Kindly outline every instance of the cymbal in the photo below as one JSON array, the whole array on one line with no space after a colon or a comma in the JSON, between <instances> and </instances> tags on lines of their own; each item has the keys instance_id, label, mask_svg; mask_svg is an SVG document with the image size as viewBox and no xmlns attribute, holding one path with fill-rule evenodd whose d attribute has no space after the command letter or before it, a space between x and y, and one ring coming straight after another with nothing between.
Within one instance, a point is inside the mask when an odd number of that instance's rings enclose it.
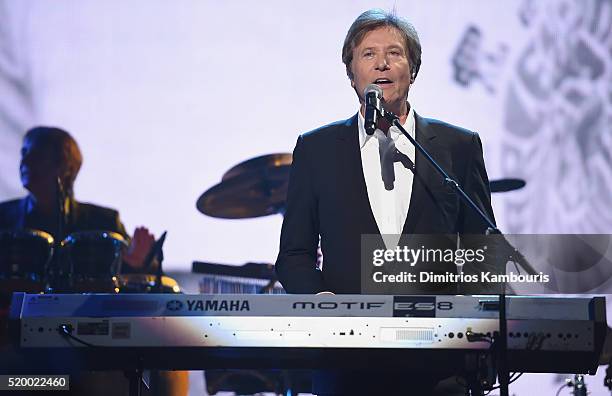
<instances>
[{"instance_id":1,"label":"cymbal","mask_svg":"<svg viewBox=\"0 0 612 396\"><path fill-rule=\"evenodd\" d=\"M505 179L491 180L489 184L490 184L490 189L492 193L503 192L507 192L517 190L522 188L526 185L526 181L522 179L512 178L507 178Z\"/></svg>"},{"instance_id":2,"label":"cymbal","mask_svg":"<svg viewBox=\"0 0 612 396\"><path fill-rule=\"evenodd\" d=\"M196 206L200 212L209 216L228 219L238 219L259 217L284 212L292 155L287 153L278 153L256 157L238 164L227 171L223 176L221 182L207 190L199 197Z\"/></svg>"},{"instance_id":3,"label":"cymbal","mask_svg":"<svg viewBox=\"0 0 612 396\"><path fill-rule=\"evenodd\" d=\"M286 166L290 167L292 160L292 153L277 153L275 154L268 154L253 158L240 163L231 168L223 175L222 180L229 179L240 174L252 171L259 171L266 169Z\"/></svg>"},{"instance_id":4,"label":"cymbal","mask_svg":"<svg viewBox=\"0 0 612 396\"><path fill-rule=\"evenodd\" d=\"M240 163L229 169L222 177L222 181L209 189L198 198L196 206L201 213L214 217L228 219L235 219L252 218L283 213L285 207L290 167L292 162L292 153L276 153L256 157ZM491 192L504 192L516 190L525 186L526 182L521 179L500 179L490 181Z\"/></svg>"}]
</instances>

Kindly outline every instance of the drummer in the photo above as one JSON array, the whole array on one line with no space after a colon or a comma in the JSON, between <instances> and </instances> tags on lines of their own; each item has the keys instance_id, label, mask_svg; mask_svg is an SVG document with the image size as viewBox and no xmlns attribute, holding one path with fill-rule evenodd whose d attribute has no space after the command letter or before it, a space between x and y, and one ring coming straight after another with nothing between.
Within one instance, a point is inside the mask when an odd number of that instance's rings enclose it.
<instances>
[{"instance_id":1,"label":"drummer","mask_svg":"<svg viewBox=\"0 0 612 396\"><path fill-rule=\"evenodd\" d=\"M20 173L22 185L28 190L29 194L23 198L0 203L0 230L11 230L34 229L45 231L53 236L56 241L60 241L73 232L102 230L116 232L128 240L128 236L116 210L77 201L74 197L74 184L83 160L81 152L75 139L65 130L53 127L40 126L29 130L25 135L21 152ZM122 372L84 372L79 380L71 381L71 390L73 394L86 394L90 396L101 394L116 394L127 389L127 382ZM146 268L144 262L156 240L146 227L137 227L127 250L123 255L123 265L122 272L155 272L150 268ZM152 373L152 381L157 384L158 394L186 395L188 388L188 372L174 371ZM18 362L17 355L0 342L0 354L11 356ZM61 216L60 203L60 190L63 190L65 214ZM0 316L0 328L3 320Z\"/></svg>"},{"instance_id":2,"label":"drummer","mask_svg":"<svg viewBox=\"0 0 612 396\"><path fill-rule=\"evenodd\" d=\"M92 204L77 202L74 197L74 184L82 163L83 158L77 142L68 132L59 128L40 126L30 129L25 135L21 151L20 174L22 184L30 193L25 197L0 203L0 230L38 229L47 232L53 236L56 241L60 241L72 232L101 230L116 232L128 239L128 236L117 211ZM136 227L128 249L123 255L123 261L128 267L123 271L132 272L151 271L143 267L145 258L156 240L146 227ZM63 220L60 212L60 189L65 197Z\"/></svg>"}]
</instances>

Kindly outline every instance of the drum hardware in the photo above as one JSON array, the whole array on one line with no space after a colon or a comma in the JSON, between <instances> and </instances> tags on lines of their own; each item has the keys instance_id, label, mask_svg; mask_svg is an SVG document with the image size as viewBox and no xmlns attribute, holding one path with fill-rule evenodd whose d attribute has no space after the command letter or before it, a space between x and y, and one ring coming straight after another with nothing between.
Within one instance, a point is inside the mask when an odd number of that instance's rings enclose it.
<instances>
[{"instance_id":1,"label":"drum hardware","mask_svg":"<svg viewBox=\"0 0 612 396\"><path fill-rule=\"evenodd\" d=\"M495 382L497 374L494 368L494 363L491 354L466 354L465 357L464 369L462 375L466 381L466 395L475 396L479 396L483 395L485 391L491 391Z\"/></svg>"},{"instance_id":2,"label":"drum hardware","mask_svg":"<svg viewBox=\"0 0 612 396\"><path fill-rule=\"evenodd\" d=\"M157 259L156 280L155 284L156 286L153 292L162 293L162 279L163 275L162 264L164 258L162 248L166 238L167 232L168 231L164 231L160 238L154 243L146 257L143 264L145 268L150 268L154 259Z\"/></svg>"},{"instance_id":3,"label":"drum hardware","mask_svg":"<svg viewBox=\"0 0 612 396\"><path fill-rule=\"evenodd\" d=\"M245 278L269 280L277 280L274 265L266 263L254 263L250 262L240 266L236 265L219 264L206 262L194 261L192 264L192 272L213 275L217 275L230 277Z\"/></svg>"},{"instance_id":4,"label":"drum hardware","mask_svg":"<svg viewBox=\"0 0 612 396\"><path fill-rule=\"evenodd\" d=\"M292 161L292 153L275 153L252 158L236 165L223 174L221 182L210 188L199 197L196 204L197 209L202 213L212 217L230 219L236 219L251 218L284 213L289 177L289 173ZM490 181L490 188L493 193L514 191L523 188L526 184L525 180L516 178L507 178Z\"/></svg>"},{"instance_id":5,"label":"drum hardware","mask_svg":"<svg viewBox=\"0 0 612 396\"><path fill-rule=\"evenodd\" d=\"M47 273L49 265L53 256L54 240L50 234L39 230L26 229L24 230L0 231L0 348L7 343L8 330L7 321L12 293L17 292L42 293L45 289L47 281Z\"/></svg>"},{"instance_id":6,"label":"drum hardware","mask_svg":"<svg viewBox=\"0 0 612 396\"><path fill-rule=\"evenodd\" d=\"M51 235L43 231L26 229L19 231L6 231L0 232L0 279L27 279L33 281L42 282L54 252L54 240Z\"/></svg>"},{"instance_id":7,"label":"drum hardware","mask_svg":"<svg viewBox=\"0 0 612 396\"><path fill-rule=\"evenodd\" d=\"M255 218L284 212L292 155L287 153L279 153L260 156L243 162L233 167L224 174L221 182L204 192L197 201L197 209L202 213L213 217L229 219Z\"/></svg>"},{"instance_id":8,"label":"drum hardware","mask_svg":"<svg viewBox=\"0 0 612 396\"><path fill-rule=\"evenodd\" d=\"M604 386L606 386L612 393L612 359L611 359L606 370L606 375L604 379Z\"/></svg>"},{"instance_id":9,"label":"drum hardware","mask_svg":"<svg viewBox=\"0 0 612 396\"><path fill-rule=\"evenodd\" d=\"M311 370L253 370L235 370L227 369L225 370L206 370L206 386L208 393L212 395L222 392L232 392L238 395L253 395L273 392L276 395L289 395L301 393L310 393L312 389Z\"/></svg>"},{"instance_id":10,"label":"drum hardware","mask_svg":"<svg viewBox=\"0 0 612 396\"><path fill-rule=\"evenodd\" d=\"M82 231L71 234L60 243L60 260L58 272L60 276L56 281L56 290L65 290L73 292L109 292L117 288L111 278L121 273L122 257L122 252L128 245L124 237L118 233L107 231Z\"/></svg>"},{"instance_id":11,"label":"drum hardware","mask_svg":"<svg viewBox=\"0 0 612 396\"><path fill-rule=\"evenodd\" d=\"M587 391L587 387L582 374L576 374L574 377L573 383L574 393L573 391L574 396L586 396L588 392Z\"/></svg>"},{"instance_id":12,"label":"drum hardware","mask_svg":"<svg viewBox=\"0 0 612 396\"><path fill-rule=\"evenodd\" d=\"M587 386L584 380L584 375L580 374L575 374L573 378L566 378L563 385L559 389L557 392L557 396L561 393L562 389L567 387L572 388L572 395L577 396L587 396L588 393Z\"/></svg>"},{"instance_id":13,"label":"drum hardware","mask_svg":"<svg viewBox=\"0 0 612 396\"><path fill-rule=\"evenodd\" d=\"M181 293L182 291L176 280L167 276L162 276L159 282L157 274L143 274L135 273L133 274L122 274L111 277L115 287L114 290L115 293Z\"/></svg>"},{"instance_id":14,"label":"drum hardware","mask_svg":"<svg viewBox=\"0 0 612 396\"><path fill-rule=\"evenodd\" d=\"M284 214L292 157L291 153L274 153L253 158L235 165L223 174L221 182L210 188L197 199L196 207L202 213L212 217L228 219L245 219L277 214ZM248 263L242 266L237 266L199 262L193 262L193 272L206 274L200 285L201 291L213 293L282 293L282 288L278 286L277 280L273 265L267 264Z\"/></svg>"},{"instance_id":15,"label":"drum hardware","mask_svg":"<svg viewBox=\"0 0 612 396\"><path fill-rule=\"evenodd\" d=\"M75 232L62 241L61 248L64 261L68 266L64 270L68 276L69 280L67 291L75 292L153 293L157 292L168 293L180 293L181 289L176 280L161 274L161 265L163 258L162 248L166 233L155 243L145 260L145 268L149 266L156 257L159 264L156 274L122 273L122 250L128 247L128 243L120 234L106 231Z\"/></svg>"},{"instance_id":16,"label":"drum hardware","mask_svg":"<svg viewBox=\"0 0 612 396\"><path fill-rule=\"evenodd\" d=\"M493 193L504 192L508 192L520 189L526 185L526 181L522 179L514 178L508 178L504 179L492 180L489 183L491 192Z\"/></svg>"},{"instance_id":17,"label":"drum hardware","mask_svg":"<svg viewBox=\"0 0 612 396\"><path fill-rule=\"evenodd\" d=\"M285 292L278 283L273 264L261 263L247 263L243 265L231 265L194 261L192 264L192 273L205 274L200 283L200 293L219 293L223 294L228 293L253 294L277 294Z\"/></svg>"},{"instance_id":18,"label":"drum hardware","mask_svg":"<svg viewBox=\"0 0 612 396\"><path fill-rule=\"evenodd\" d=\"M153 261L157 258L157 265L155 274L142 274L138 273L126 274L121 274L113 277L116 286L115 293L182 293L181 289L178 283L173 278L163 275L162 265L163 259L163 252L162 248L168 231L164 231L160 238L152 246L143 263L144 268L151 268Z\"/></svg>"},{"instance_id":19,"label":"drum hardware","mask_svg":"<svg viewBox=\"0 0 612 396\"><path fill-rule=\"evenodd\" d=\"M50 234L39 230L20 230L18 231L0 231L0 311L9 306L11 293L18 291L32 293L55 293L59 292L76 293L147 293L155 292L170 293L180 293L181 289L175 279L163 275L161 271L161 262L163 258L161 250L166 233L154 245L150 253L149 262L156 257L160 264L155 274L122 274L122 252L128 245L124 237L117 233L109 231L83 231L70 234L57 245Z\"/></svg>"},{"instance_id":20,"label":"drum hardware","mask_svg":"<svg viewBox=\"0 0 612 396\"><path fill-rule=\"evenodd\" d=\"M4 293L8 296L15 291L28 291L32 293L43 292L48 281L49 268L54 252L54 240L52 236L44 231L29 229L0 232L0 294Z\"/></svg>"}]
</instances>

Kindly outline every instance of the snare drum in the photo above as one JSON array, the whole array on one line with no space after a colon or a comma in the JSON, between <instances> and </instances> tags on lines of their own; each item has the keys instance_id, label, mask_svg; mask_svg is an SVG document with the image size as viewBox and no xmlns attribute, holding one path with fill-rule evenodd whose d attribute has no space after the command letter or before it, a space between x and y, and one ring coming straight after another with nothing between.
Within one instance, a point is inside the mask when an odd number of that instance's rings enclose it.
<instances>
[{"instance_id":1,"label":"snare drum","mask_svg":"<svg viewBox=\"0 0 612 396\"><path fill-rule=\"evenodd\" d=\"M21 230L17 231L0 231L0 290L4 293L11 293L15 291L21 291L35 293L43 291L47 270L52 257L54 240L52 236L44 231L34 230Z\"/></svg>"},{"instance_id":2,"label":"snare drum","mask_svg":"<svg viewBox=\"0 0 612 396\"><path fill-rule=\"evenodd\" d=\"M127 247L127 243L123 236L117 233L108 231L85 231L72 233L61 242L62 272L67 275L69 292L114 292L116 287L114 278L121 270L122 256L123 249Z\"/></svg>"}]
</instances>

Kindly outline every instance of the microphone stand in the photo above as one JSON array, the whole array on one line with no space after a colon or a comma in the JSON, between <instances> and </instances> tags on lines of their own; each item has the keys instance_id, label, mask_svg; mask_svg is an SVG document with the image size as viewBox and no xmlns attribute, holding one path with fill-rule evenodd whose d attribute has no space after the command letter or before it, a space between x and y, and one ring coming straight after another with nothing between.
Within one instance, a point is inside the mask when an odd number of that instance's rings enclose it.
<instances>
[{"instance_id":1,"label":"microphone stand","mask_svg":"<svg viewBox=\"0 0 612 396\"><path fill-rule=\"evenodd\" d=\"M66 201L67 199L66 192L60 177L58 175L56 182L57 187L56 196L58 209L57 230L58 230L57 237L58 241L62 241L65 237L64 233L66 232L67 224L67 218Z\"/></svg>"},{"instance_id":2,"label":"microphone stand","mask_svg":"<svg viewBox=\"0 0 612 396\"><path fill-rule=\"evenodd\" d=\"M466 206L470 207L488 226L486 233L488 235L503 235L492 221L474 202L459 185L435 160L403 127L400 122L398 117L394 114L383 109L382 104L378 111L380 115L384 118L392 125L396 126L409 141L414 145L416 149L434 168L443 179L445 184L451 186ZM500 392L500 396L509 396L509 374L507 366L507 323L506 304L505 283L499 294L499 333L498 338L495 343L497 348L498 358L498 372Z\"/></svg>"},{"instance_id":3,"label":"microphone stand","mask_svg":"<svg viewBox=\"0 0 612 396\"><path fill-rule=\"evenodd\" d=\"M61 243L67 235L66 234L68 226L67 194L60 176L56 177L56 190L55 194L57 214L56 222L57 232L54 236L54 254L47 268L44 270L46 278L45 283L45 293L53 293L58 287L63 289L66 285L60 285L62 274L65 270L62 264L62 260L56 258L56 252L60 252ZM72 279L73 275L73 270L71 265L67 278Z\"/></svg>"}]
</instances>

